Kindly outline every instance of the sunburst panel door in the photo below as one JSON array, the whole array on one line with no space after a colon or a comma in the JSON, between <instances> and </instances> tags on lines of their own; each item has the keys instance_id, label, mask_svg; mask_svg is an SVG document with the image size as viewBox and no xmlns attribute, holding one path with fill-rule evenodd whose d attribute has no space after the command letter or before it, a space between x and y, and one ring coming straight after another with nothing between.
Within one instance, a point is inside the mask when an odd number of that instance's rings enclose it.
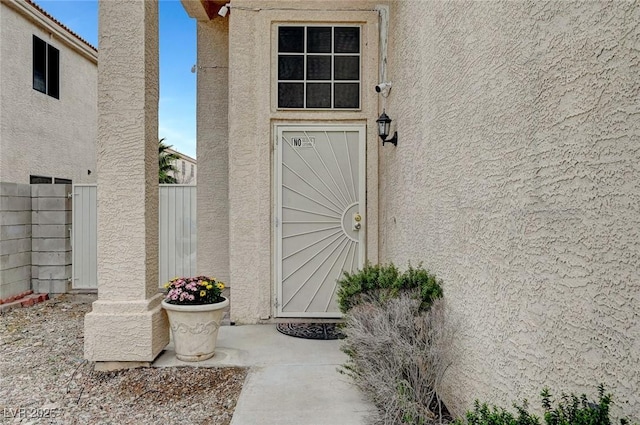
<instances>
[{"instance_id":1,"label":"sunburst panel door","mask_svg":"<svg viewBox=\"0 0 640 425\"><path fill-rule=\"evenodd\" d=\"M362 266L364 258L365 222L365 192L364 169L365 130L363 126L347 126L301 127L279 126L277 131L278 143L276 167L277 181L277 207L276 211L277 235L276 263L278 292L277 309L279 317L341 317L336 301L337 281L345 271L353 271Z\"/></svg>"}]
</instances>

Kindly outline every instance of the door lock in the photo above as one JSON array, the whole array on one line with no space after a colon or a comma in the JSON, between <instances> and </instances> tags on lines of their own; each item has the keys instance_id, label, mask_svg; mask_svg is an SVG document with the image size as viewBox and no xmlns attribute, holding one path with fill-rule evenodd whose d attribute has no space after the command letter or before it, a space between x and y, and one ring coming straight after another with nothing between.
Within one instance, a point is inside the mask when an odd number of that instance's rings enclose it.
<instances>
[{"instance_id":1,"label":"door lock","mask_svg":"<svg viewBox=\"0 0 640 425\"><path fill-rule=\"evenodd\" d=\"M352 226L352 230L357 231L358 231L361 229L362 225L361 220L362 222L362 216L358 213L357 212L353 214Z\"/></svg>"}]
</instances>

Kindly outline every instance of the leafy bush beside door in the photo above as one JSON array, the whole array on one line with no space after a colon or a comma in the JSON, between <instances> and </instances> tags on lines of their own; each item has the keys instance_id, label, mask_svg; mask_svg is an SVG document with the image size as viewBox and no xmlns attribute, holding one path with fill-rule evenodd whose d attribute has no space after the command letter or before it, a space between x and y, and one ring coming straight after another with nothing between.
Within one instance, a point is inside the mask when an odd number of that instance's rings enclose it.
<instances>
[{"instance_id":1,"label":"leafy bush beside door","mask_svg":"<svg viewBox=\"0 0 640 425\"><path fill-rule=\"evenodd\" d=\"M401 273L393 263L386 265L372 265L368 263L362 269L352 274L345 272L344 277L339 281L338 302L341 310L344 314L354 306L363 302L363 296L366 296L367 302L372 302L375 298L379 304L396 297L403 291L408 291L414 289L418 291L421 312L427 310L434 300L443 296L441 282L431 273L423 268L421 264L416 268L409 265L406 271Z\"/></svg>"}]
</instances>

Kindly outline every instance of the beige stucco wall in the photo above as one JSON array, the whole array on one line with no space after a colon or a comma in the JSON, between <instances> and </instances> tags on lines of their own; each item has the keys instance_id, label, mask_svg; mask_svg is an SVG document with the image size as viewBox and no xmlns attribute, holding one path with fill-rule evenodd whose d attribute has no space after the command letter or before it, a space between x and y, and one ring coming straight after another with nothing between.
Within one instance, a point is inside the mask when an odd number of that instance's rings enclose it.
<instances>
[{"instance_id":1,"label":"beige stucco wall","mask_svg":"<svg viewBox=\"0 0 640 425\"><path fill-rule=\"evenodd\" d=\"M0 140L0 181L8 182L29 183L29 175L36 175L72 179L74 183L95 183L96 155L95 144L97 132L97 106L96 99L97 63L96 52L72 36L21 0L3 0L0 6ZM33 34L60 50L60 98L56 99L33 89L32 76L33 53L32 40Z\"/></svg>"},{"instance_id":2,"label":"beige stucco wall","mask_svg":"<svg viewBox=\"0 0 640 425\"><path fill-rule=\"evenodd\" d=\"M477 397L507 406L524 396L539 407L539 392L545 384L555 391L587 392L595 397L597 383L602 382L615 394L616 412L640 417L640 168L640 110L637 103L640 96L640 4L630 2L428 2L403 0L392 3L388 74L394 85L386 112L397 121L399 147L380 153L380 211L381 259L402 265L421 261L443 279L452 317L460 321L451 366L446 375L446 400L458 413Z\"/></svg>"},{"instance_id":3,"label":"beige stucco wall","mask_svg":"<svg viewBox=\"0 0 640 425\"><path fill-rule=\"evenodd\" d=\"M197 101L197 156L201 164L208 164L200 169L197 190L197 265L199 274L214 276L229 285L229 239L228 166L228 50L228 20L220 18L212 21L199 21L197 25L198 59L197 84L198 88Z\"/></svg>"},{"instance_id":4,"label":"beige stucco wall","mask_svg":"<svg viewBox=\"0 0 640 425\"><path fill-rule=\"evenodd\" d=\"M275 198L273 194L273 127L279 123L350 123L367 125L367 252L372 261L377 261L377 161L378 139L375 132L375 120L378 116L378 98L373 89L377 83L378 31L378 14L373 10L375 3L366 1L339 2L235 1L227 18L216 17L211 23L198 23L198 53L200 66L225 66L224 57L228 24L229 55L228 84L228 127L222 116L227 106L222 99L228 82L218 68L198 70L198 158L201 163L211 163L217 165L208 171L201 167L198 179L198 269L227 279L231 287L231 317L237 322L252 323L273 317L275 288L273 263ZM275 24L285 22L363 23L362 40L362 109L358 111L278 111L275 107L276 83Z\"/></svg>"}]
</instances>

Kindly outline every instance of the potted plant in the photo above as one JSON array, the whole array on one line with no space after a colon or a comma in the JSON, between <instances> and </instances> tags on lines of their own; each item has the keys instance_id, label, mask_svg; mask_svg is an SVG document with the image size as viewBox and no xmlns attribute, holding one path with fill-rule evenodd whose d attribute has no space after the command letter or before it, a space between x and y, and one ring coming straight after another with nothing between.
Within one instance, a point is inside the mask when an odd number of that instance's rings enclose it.
<instances>
[{"instance_id":1,"label":"potted plant","mask_svg":"<svg viewBox=\"0 0 640 425\"><path fill-rule=\"evenodd\" d=\"M229 301L220 294L225 285L217 279L205 276L195 277L178 277L165 284L166 296L161 305L167 312L175 346L176 356L179 360L192 362L205 360L211 358L215 353L216 341L219 327L224 313L223 309L229 305Z\"/></svg>"}]
</instances>

